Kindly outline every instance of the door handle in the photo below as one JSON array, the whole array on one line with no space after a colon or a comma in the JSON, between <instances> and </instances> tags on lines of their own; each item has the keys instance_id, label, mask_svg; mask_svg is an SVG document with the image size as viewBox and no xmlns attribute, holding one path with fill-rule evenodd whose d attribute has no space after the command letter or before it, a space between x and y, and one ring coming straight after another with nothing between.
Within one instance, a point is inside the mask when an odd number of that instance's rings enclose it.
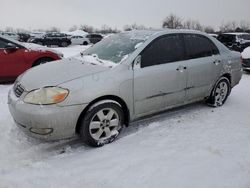
<instances>
[{"instance_id":1,"label":"door handle","mask_svg":"<svg viewBox=\"0 0 250 188\"><path fill-rule=\"evenodd\" d=\"M182 72L184 72L182 71L187 69L187 67L185 66L180 66L175 70Z\"/></svg>"}]
</instances>

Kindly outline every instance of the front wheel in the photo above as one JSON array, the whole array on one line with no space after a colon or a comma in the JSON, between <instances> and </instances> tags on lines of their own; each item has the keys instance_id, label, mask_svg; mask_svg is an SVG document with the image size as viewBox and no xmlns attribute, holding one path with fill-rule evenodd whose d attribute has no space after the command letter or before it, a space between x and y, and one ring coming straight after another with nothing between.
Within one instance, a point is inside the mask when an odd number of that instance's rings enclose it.
<instances>
[{"instance_id":1,"label":"front wheel","mask_svg":"<svg viewBox=\"0 0 250 188\"><path fill-rule=\"evenodd\" d=\"M225 77L221 77L214 87L210 96L208 100L207 101L208 105L210 105L214 107L218 107L223 105L227 99L231 91L230 81Z\"/></svg>"},{"instance_id":2,"label":"front wheel","mask_svg":"<svg viewBox=\"0 0 250 188\"><path fill-rule=\"evenodd\" d=\"M102 145L107 144L113 142L117 137L120 133L123 127L124 121L124 115L123 111L121 107L117 102L109 101L102 101L92 106L87 112L81 123L80 135L82 139L87 145L95 147L104 146Z\"/></svg>"}]
</instances>

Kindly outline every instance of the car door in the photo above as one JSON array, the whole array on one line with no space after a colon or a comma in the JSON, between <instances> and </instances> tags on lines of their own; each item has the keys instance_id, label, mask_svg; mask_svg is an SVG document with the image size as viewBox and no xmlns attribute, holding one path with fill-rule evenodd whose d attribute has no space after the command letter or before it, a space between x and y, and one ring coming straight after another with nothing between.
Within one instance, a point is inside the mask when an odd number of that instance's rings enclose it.
<instances>
[{"instance_id":1,"label":"car door","mask_svg":"<svg viewBox=\"0 0 250 188\"><path fill-rule=\"evenodd\" d=\"M186 92L187 90L186 96L186 100L189 101L198 100L203 98L209 95L209 92L218 78L222 69L223 64L218 49L212 41L208 38L202 35L194 34L185 34L184 36L185 46L186 44L187 59L186 63L188 75L187 85Z\"/></svg>"},{"instance_id":2,"label":"car door","mask_svg":"<svg viewBox=\"0 0 250 188\"><path fill-rule=\"evenodd\" d=\"M96 35L93 34L91 35L90 36L91 43L95 44L96 42Z\"/></svg>"},{"instance_id":3,"label":"car door","mask_svg":"<svg viewBox=\"0 0 250 188\"><path fill-rule=\"evenodd\" d=\"M5 49L6 45L11 42L0 38L0 80L6 80L15 78L27 69L24 59L24 49L20 47L19 49L9 51Z\"/></svg>"},{"instance_id":4,"label":"car door","mask_svg":"<svg viewBox=\"0 0 250 188\"><path fill-rule=\"evenodd\" d=\"M170 106L173 106L181 103L184 101L185 95L186 82L187 76L184 59L184 46L183 41L181 36L177 34L171 34L159 38L155 40L144 49L141 53L141 57L140 66L134 65L134 109L135 117L138 117L160 111Z\"/></svg>"},{"instance_id":5,"label":"car door","mask_svg":"<svg viewBox=\"0 0 250 188\"><path fill-rule=\"evenodd\" d=\"M45 34L44 43L46 45L55 45L54 42L54 35L52 34L47 34L46 36Z\"/></svg>"}]
</instances>

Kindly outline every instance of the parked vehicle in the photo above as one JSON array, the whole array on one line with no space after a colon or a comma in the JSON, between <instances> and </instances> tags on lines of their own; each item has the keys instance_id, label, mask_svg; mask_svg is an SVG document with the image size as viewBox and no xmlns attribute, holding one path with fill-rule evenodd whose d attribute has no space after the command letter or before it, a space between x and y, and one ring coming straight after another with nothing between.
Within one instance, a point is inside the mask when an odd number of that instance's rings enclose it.
<instances>
[{"instance_id":1,"label":"parked vehicle","mask_svg":"<svg viewBox=\"0 0 250 188\"><path fill-rule=\"evenodd\" d=\"M34 43L41 45L51 46L54 45L62 47L66 47L70 45L71 44L71 40L70 39L66 34L58 33L50 33L46 34L41 37L31 38L29 41L29 42Z\"/></svg>"},{"instance_id":2,"label":"parked vehicle","mask_svg":"<svg viewBox=\"0 0 250 188\"><path fill-rule=\"evenodd\" d=\"M27 42L31 36L29 35L31 34L23 33L18 33L20 43L21 42Z\"/></svg>"},{"instance_id":3,"label":"parked vehicle","mask_svg":"<svg viewBox=\"0 0 250 188\"><path fill-rule=\"evenodd\" d=\"M248 33L223 33L218 36L217 39L227 46L229 49L241 52L247 47L250 46L250 34Z\"/></svg>"},{"instance_id":4,"label":"parked vehicle","mask_svg":"<svg viewBox=\"0 0 250 188\"><path fill-rule=\"evenodd\" d=\"M9 93L9 109L15 121L24 132L34 137L49 140L68 138L78 133L86 144L93 146L100 146L114 141L124 126L135 120L175 107L203 100L215 107L223 105L227 99L232 88L239 83L242 75L241 53L231 51L217 40L206 34L197 31L175 30L147 30L145 31L131 31L110 36L85 51L76 57L36 67L19 77Z\"/></svg>"},{"instance_id":5,"label":"parked vehicle","mask_svg":"<svg viewBox=\"0 0 250 188\"><path fill-rule=\"evenodd\" d=\"M250 47L247 47L247 49L246 47L242 53L243 63L242 62L243 70L249 72L250 72Z\"/></svg>"},{"instance_id":6,"label":"parked vehicle","mask_svg":"<svg viewBox=\"0 0 250 188\"><path fill-rule=\"evenodd\" d=\"M30 68L50 61L57 60L61 59L62 56L63 55L55 51L51 51L50 49L40 46L33 44L27 44L1 37L0 38L0 67L1 65L0 72L0 81L1 83L6 82L12 82L21 74L25 71ZM44 75L46 75L45 72Z\"/></svg>"},{"instance_id":7,"label":"parked vehicle","mask_svg":"<svg viewBox=\"0 0 250 188\"><path fill-rule=\"evenodd\" d=\"M95 44L103 39L102 35L98 34L90 34L86 36L87 40L88 38L90 42L94 44Z\"/></svg>"},{"instance_id":8,"label":"parked vehicle","mask_svg":"<svg viewBox=\"0 0 250 188\"><path fill-rule=\"evenodd\" d=\"M1 37L9 38L15 40L19 41L18 40L20 39L18 35L16 33L8 32L0 32L0 37L3 36Z\"/></svg>"},{"instance_id":9,"label":"parked vehicle","mask_svg":"<svg viewBox=\"0 0 250 188\"><path fill-rule=\"evenodd\" d=\"M74 45L86 45L90 44L90 40L87 38L83 36L71 36L71 43Z\"/></svg>"}]
</instances>

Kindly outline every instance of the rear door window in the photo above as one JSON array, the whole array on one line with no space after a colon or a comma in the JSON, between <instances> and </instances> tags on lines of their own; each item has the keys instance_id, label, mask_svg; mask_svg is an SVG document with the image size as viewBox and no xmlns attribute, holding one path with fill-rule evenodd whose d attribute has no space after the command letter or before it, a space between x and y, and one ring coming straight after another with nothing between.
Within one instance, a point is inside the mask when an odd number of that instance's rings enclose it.
<instances>
[{"instance_id":1,"label":"rear door window","mask_svg":"<svg viewBox=\"0 0 250 188\"><path fill-rule=\"evenodd\" d=\"M219 54L219 50L218 49L212 41L204 36L195 34L185 34L184 37L184 39L186 47L186 51L187 59L192 59L206 57L211 56L217 54Z\"/></svg>"}]
</instances>

